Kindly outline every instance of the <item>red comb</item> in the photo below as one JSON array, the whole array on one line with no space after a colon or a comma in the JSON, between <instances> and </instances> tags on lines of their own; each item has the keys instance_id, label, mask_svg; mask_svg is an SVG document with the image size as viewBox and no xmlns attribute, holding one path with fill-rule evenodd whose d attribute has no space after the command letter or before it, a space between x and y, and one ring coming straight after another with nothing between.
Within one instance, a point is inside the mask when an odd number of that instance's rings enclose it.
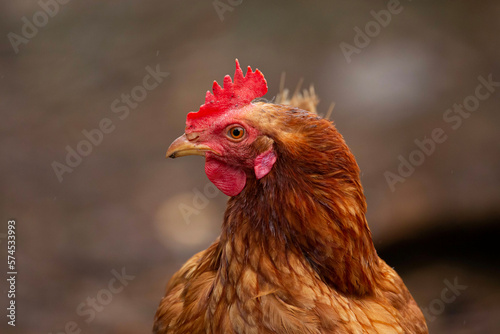
<instances>
[{"instance_id":1,"label":"red comb","mask_svg":"<svg viewBox=\"0 0 500 334\"><path fill-rule=\"evenodd\" d=\"M187 115L187 127L192 128L199 122L206 123L200 119L208 120L208 118L217 117L232 109L241 107L248 104L253 100L266 94L267 90L267 83L262 73L257 68L254 73L249 65L246 76L244 76L241 68L236 58L236 68L234 76L234 83L227 74L224 78L223 89L215 80L213 84L213 94L207 91L206 95L205 102L200 108L198 112L192 112Z\"/></svg>"}]
</instances>

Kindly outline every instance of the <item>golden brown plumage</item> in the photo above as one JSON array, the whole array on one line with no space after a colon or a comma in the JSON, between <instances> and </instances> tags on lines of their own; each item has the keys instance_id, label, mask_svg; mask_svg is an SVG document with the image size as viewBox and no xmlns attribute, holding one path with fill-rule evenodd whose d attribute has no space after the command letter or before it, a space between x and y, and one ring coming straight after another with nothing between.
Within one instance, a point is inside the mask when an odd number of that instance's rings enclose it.
<instances>
[{"instance_id":1,"label":"golden brown plumage","mask_svg":"<svg viewBox=\"0 0 500 334\"><path fill-rule=\"evenodd\" d=\"M332 123L310 112L285 105L257 102L247 107L245 111L232 116L235 122L248 130L259 129L256 138L241 146L241 157L253 158L272 149L277 158L268 174L259 179L244 159L240 157L242 168L246 174L246 184L240 193L230 197L225 214L220 238L206 250L194 256L172 277L156 314L154 333L420 333L427 333L427 328L422 314L400 277L376 253L365 217L366 204L359 178L359 169L350 151Z\"/></svg>"}]
</instances>

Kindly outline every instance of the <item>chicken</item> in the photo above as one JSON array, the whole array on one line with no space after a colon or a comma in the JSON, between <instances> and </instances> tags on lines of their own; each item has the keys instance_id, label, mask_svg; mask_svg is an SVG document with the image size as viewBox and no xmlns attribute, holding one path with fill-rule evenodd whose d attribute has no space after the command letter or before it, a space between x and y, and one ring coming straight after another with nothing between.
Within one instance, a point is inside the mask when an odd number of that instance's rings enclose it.
<instances>
[{"instance_id":1,"label":"chicken","mask_svg":"<svg viewBox=\"0 0 500 334\"><path fill-rule=\"evenodd\" d=\"M359 168L344 140L331 122L311 112L287 105L270 103L259 99L267 92L267 84L261 71L249 68L245 77L237 60L234 81L226 75L223 88L214 82L213 93L207 92L205 103L198 112L188 113L184 134L172 143L166 156L173 158L189 155L205 155L205 171L209 179L229 198L220 236L210 247L191 258L170 280L155 316L153 333L428 333L422 313L398 274L377 255L365 217L366 203L359 177Z\"/></svg>"}]
</instances>

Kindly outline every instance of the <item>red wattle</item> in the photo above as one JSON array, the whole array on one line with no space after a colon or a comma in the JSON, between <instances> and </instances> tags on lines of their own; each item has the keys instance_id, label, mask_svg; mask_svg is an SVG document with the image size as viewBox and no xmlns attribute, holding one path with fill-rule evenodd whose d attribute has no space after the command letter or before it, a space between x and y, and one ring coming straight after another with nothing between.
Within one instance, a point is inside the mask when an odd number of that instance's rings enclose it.
<instances>
[{"instance_id":1,"label":"red wattle","mask_svg":"<svg viewBox=\"0 0 500 334\"><path fill-rule=\"evenodd\" d=\"M207 156L205 166L205 170L206 174L211 182L221 191L226 195L231 196L235 196L239 194L243 189L246 183L246 175L244 171L226 164L218 160Z\"/></svg>"}]
</instances>

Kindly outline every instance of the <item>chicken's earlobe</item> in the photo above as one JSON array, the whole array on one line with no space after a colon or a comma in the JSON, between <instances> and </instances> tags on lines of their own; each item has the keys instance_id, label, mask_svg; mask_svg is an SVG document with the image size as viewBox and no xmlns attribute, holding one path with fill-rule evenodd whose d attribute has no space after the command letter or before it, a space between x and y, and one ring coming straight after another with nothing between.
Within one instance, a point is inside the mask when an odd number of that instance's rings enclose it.
<instances>
[{"instance_id":1,"label":"chicken's earlobe","mask_svg":"<svg viewBox=\"0 0 500 334\"><path fill-rule=\"evenodd\" d=\"M255 174L258 180L262 178L270 172L273 166L277 159L277 157L273 149L274 148L272 148L267 151L258 155L256 159L255 158L254 168Z\"/></svg>"}]
</instances>

